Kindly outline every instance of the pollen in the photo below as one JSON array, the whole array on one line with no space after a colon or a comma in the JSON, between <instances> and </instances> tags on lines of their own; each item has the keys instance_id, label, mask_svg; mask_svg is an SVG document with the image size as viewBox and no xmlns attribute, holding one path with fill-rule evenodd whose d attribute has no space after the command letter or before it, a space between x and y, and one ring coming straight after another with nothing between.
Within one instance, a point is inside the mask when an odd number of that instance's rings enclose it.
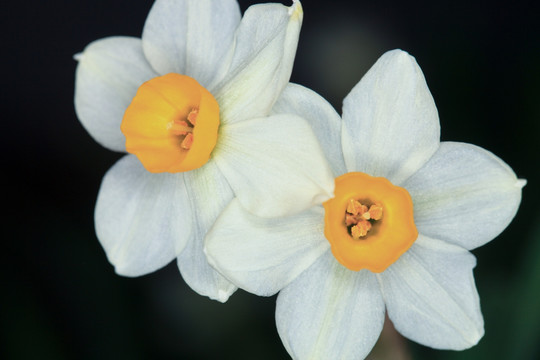
<instances>
[{"instance_id":1,"label":"pollen","mask_svg":"<svg viewBox=\"0 0 540 360\"><path fill-rule=\"evenodd\" d=\"M352 215L358 215L358 214L362 215L368 211L368 209L364 204L363 206L360 202L353 199L350 199L347 208L346 212Z\"/></svg>"},{"instance_id":2,"label":"pollen","mask_svg":"<svg viewBox=\"0 0 540 360\"><path fill-rule=\"evenodd\" d=\"M199 110L197 109L192 109L188 115L187 118L188 121L194 126L196 125L196 121L198 114Z\"/></svg>"},{"instance_id":3,"label":"pollen","mask_svg":"<svg viewBox=\"0 0 540 360\"><path fill-rule=\"evenodd\" d=\"M417 238L418 234L414 221L414 215L412 199L406 189L394 185L386 179L381 177L375 177L359 172L350 172L335 179L335 197L324 203L325 215L325 226L324 233L331 246L332 252L337 261L349 269L355 271L366 269L378 273L383 271L407 251Z\"/></svg>"},{"instance_id":4,"label":"pollen","mask_svg":"<svg viewBox=\"0 0 540 360\"><path fill-rule=\"evenodd\" d=\"M380 220L382 218L383 210L382 206L379 204L375 204L371 206L368 212L370 219L376 220Z\"/></svg>"},{"instance_id":5,"label":"pollen","mask_svg":"<svg viewBox=\"0 0 540 360\"><path fill-rule=\"evenodd\" d=\"M136 156L147 170L153 173L168 172L173 173L187 171L201 167L208 161L217 141L219 122L219 105L213 96L193 78L179 74L171 73L166 75L154 78L141 85L131 103L126 110L121 125L121 129L126 138L126 150Z\"/></svg>"},{"instance_id":6,"label":"pollen","mask_svg":"<svg viewBox=\"0 0 540 360\"><path fill-rule=\"evenodd\" d=\"M366 236L371 228L372 226L370 222L366 220L360 220L360 221L351 227L351 236L355 239L359 239Z\"/></svg>"},{"instance_id":7,"label":"pollen","mask_svg":"<svg viewBox=\"0 0 540 360\"><path fill-rule=\"evenodd\" d=\"M191 147L193 143L193 135L194 134L190 133L186 135L186 136L183 140L181 144L181 147L184 149L189 150Z\"/></svg>"},{"instance_id":8,"label":"pollen","mask_svg":"<svg viewBox=\"0 0 540 360\"><path fill-rule=\"evenodd\" d=\"M347 227L349 232L354 239L359 239L365 237L373 225L369 220L374 221L382 219L382 206L379 204L370 205L369 211L367 206L354 199L350 199L345 214L345 224Z\"/></svg>"}]
</instances>

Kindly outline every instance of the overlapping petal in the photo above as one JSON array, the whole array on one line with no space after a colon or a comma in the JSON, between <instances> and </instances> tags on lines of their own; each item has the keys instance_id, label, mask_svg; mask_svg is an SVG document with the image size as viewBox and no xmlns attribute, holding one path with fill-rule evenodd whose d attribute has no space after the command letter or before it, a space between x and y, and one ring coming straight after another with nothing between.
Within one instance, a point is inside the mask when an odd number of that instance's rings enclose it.
<instances>
[{"instance_id":1,"label":"overlapping petal","mask_svg":"<svg viewBox=\"0 0 540 360\"><path fill-rule=\"evenodd\" d=\"M280 292L278 296L276 312L276 322L279 334L286 348L294 359L302 360L351 359L363 359L370 352L381 332L384 321L385 308L375 275L366 270L355 272L350 271L339 264L328 250L315 264L303 273L292 283Z\"/></svg>"},{"instance_id":2,"label":"overlapping petal","mask_svg":"<svg viewBox=\"0 0 540 360\"><path fill-rule=\"evenodd\" d=\"M117 162L104 177L98 197L95 213L96 232L109 260L115 267L117 273L127 276L137 276L147 274L164 266L173 260L183 249L192 231L191 219L192 215L188 196L182 175L174 174L152 174L146 171L135 156L129 154Z\"/></svg>"},{"instance_id":3,"label":"overlapping petal","mask_svg":"<svg viewBox=\"0 0 540 360\"><path fill-rule=\"evenodd\" d=\"M125 138L119 129L125 110L130 103L140 85L153 77L157 76L143 55L140 39L125 37L110 37L90 43L85 49L83 53L77 56L79 63L76 70L75 95L75 108L79 119L85 128L98 143L114 151L125 151Z\"/></svg>"},{"instance_id":4,"label":"overlapping petal","mask_svg":"<svg viewBox=\"0 0 540 360\"><path fill-rule=\"evenodd\" d=\"M329 249L329 244L323 235L324 228L323 224L324 212L323 207L314 207L297 215L284 218L263 218L257 217L245 211L237 200L233 200L218 219L206 238L205 249L210 264L238 286L254 294L265 296L273 295L286 286L325 252Z\"/></svg>"},{"instance_id":5,"label":"overlapping petal","mask_svg":"<svg viewBox=\"0 0 540 360\"><path fill-rule=\"evenodd\" d=\"M213 93L220 106L220 114L222 123L229 124L247 119L269 115L272 107L289 80L296 51L303 14L300 2L295 2L290 8L277 4L263 4L251 6L245 13L236 33L234 47L231 53L232 58L220 72L228 73Z\"/></svg>"},{"instance_id":6,"label":"overlapping petal","mask_svg":"<svg viewBox=\"0 0 540 360\"><path fill-rule=\"evenodd\" d=\"M436 107L421 70L413 57L400 50L394 50L384 54L345 98L343 108L342 148L348 171L360 171L375 176L385 177L398 186L424 164L438 148L440 131L438 115Z\"/></svg>"},{"instance_id":7,"label":"overlapping petal","mask_svg":"<svg viewBox=\"0 0 540 360\"><path fill-rule=\"evenodd\" d=\"M443 241L420 236L410 249L395 263L379 276L382 289L389 316L395 327L402 335L421 344L435 348L461 350L475 345L484 334L483 321L480 309L478 294L475 287L472 270L476 264L476 259L467 250Z\"/></svg>"},{"instance_id":8,"label":"overlapping petal","mask_svg":"<svg viewBox=\"0 0 540 360\"><path fill-rule=\"evenodd\" d=\"M157 72L163 75L172 72L187 75L195 79L206 88L215 80L215 76L232 44L235 32L242 17L236 0L156 0L147 18L142 37L142 45L147 58Z\"/></svg>"},{"instance_id":9,"label":"overlapping petal","mask_svg":"<svg viewBox=\"0 0 540 360\"><path fill-rule=\"evenodd\" d=\"M249 211L259 216L265 217L282 216L299 212L315 205L319 205L332 196L334 185L334 178L323 153L310 126L304 119L294 115L275 115L265 118L259 118L221 126L219 141L213 153L213 158L231 186L242 205Z\"/></svg>"},{"instance_id":10,"label":"overlapping petal","mask_svg":"<svg viewBox=\"0 0 540 360\"><path fill-rule=\"evenodd\" d=\"M201 168L184 173L186 188L189 194L191 207L193 215L191 219L193 232L190 241L178 259L178 266L185 281L198 293L223 302L225 302L237 288L217 272L209 265L203 251L203 239L206 234L223 210L233 197L232 190L214 162L210 161Z\"/></svg>"},{"instance_id":11,"label":"overlapping petal","mask_svg":"<svg viewBox=\"0 0 540 360\"><path fill-rule=\"evenodd\" d=\"M199 294L224 303L238 288L209 265L206 257L203 251L203 242L198 239L191 239L188 243L184 250L177 259L177 264L183 279L191 288Z\"/></svg>"},{"instance_id":12,"label":"overlapping petal","mask_svg":"<svg viewBox=\"0 0 540 360\"><path fill-rule=\"evenodd\" d=\"M289 83L272 109L272 113L277 114L295 114L302 117L308 121L317 137L320 143L335 177L339 176L346 172L346 169L341 148L341 118L332 106L323 98L312 90L297 84Z\"/></svg>"},{"instance_id":13,"label":"overlapping petal","mask_svg":"<svg viewBox=\"0 0 540 360\"><path fill-rule=\"evenodd\" d=\"M415 213L415 222L421 234L447 241L468 249L473 249L491 240L506 228L516 214L521 198L521 191L524 181L518 180L510 167L493 154L477 146L461 143L443 142L432 158L417 172L403 184L413 198Z\"/></svg>"}]
</instances>

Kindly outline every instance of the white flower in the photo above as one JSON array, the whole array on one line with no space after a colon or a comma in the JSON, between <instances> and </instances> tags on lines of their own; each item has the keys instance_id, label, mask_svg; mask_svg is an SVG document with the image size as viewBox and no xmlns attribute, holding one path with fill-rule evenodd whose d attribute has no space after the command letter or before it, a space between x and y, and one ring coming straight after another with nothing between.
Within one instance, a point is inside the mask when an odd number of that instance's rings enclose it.
<instances>
[{"instance_id":1,"label":"white flower","mask_svg":"<svg viewBox=\"0 0 540 360\"><path fill-rule=\"evenodd\" d=\"M162 267L176 258L183 278L196 292L224 302L237 288L209 266L203 253L203 238L215 219L235 195L247 209L261 215L272 216L300 211L314 205L313 193L328 197L332 183L318 183L317 179L326 179L325 169L314 166L325 157L307 122L296 115L270 114L271 108L289 81L303 15L300 3L295 1L290 8L277 4L263 4L250 7L242 19L236 0L157 0L149 13L141 39L128 37L110 37L93 42L76 58L79 62L76 75L75 104L79 119L96 141L114 151L131 151L111 168L104 178L98 197L95 214L96 234L119 275L134 276L146 274ZM291 169L299 169L290 178L290 186L275 188L276 178L285 173L292 173ZM302 161L289 155L299 149Z\"/></svg>"},{"instance_id":2,"label":"white flower","mask_svg":"<svg viewBox=\"0 0 540 360\"><path fill-rule=\"evenodd\" d=\"M409 339L433 348L461 350L475 345L484 334L483 321L472 271L477 261L469 251L490 241L507 226L516 213L525 181L517 179L511 168L490 152L469 144L439 141L439 122L436 108L421 71L413 57L399 50L384 54L344 100L342 120L329 104L316 94L298 85L289 85L273 111L301 113L312 122L336 176L335 198L297 215L270 219L257 217L242 210L236 201L231 202L206 238L205 250L212 265L239 287L259 295L271 295L279 291L276 313L277 328L287 350L294 359L361 359L369 353L380 334L386 311L397 330Z\"/></svg>"}]
</instances>

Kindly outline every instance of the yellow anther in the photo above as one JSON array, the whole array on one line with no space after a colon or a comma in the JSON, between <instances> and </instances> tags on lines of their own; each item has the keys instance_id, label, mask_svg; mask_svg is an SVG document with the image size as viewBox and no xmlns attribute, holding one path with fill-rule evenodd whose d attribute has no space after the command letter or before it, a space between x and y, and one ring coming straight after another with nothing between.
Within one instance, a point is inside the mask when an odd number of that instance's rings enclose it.
<instances>
[{"instance_id":1,"label":"yellow anther","mask_svg":"<svg viewBox=\"0 0 540 360\"><path fill-rule=\"evenodd\" d=\"M364 205L362 205L359 201L352 199L350 199L350 200L347 207L347 212L353 215L357 215L359 214L361 215L367 211L369 209Z\"/></svg>"},{"instance_id":2,"label":"yellow anther","mask_svg":"<svg viewBox=\"0 0 540 360\"><path fill-rule=\"evenodd\" d=\"M380 220L382 217L383 211L383 207L379 204L375 204L370 207L369 212L370 218L374 220Z\"/></svg>"},{"instance_id":3,"label":"yellow anther","mask_svg":"<svg viewBox=\"0 0 540 360\"><path fill-rule=\"evenodd\" d=\"M354 239L358 239L367 235L372 226L370 222L365 220L361 220L355 225L351 228L351 235Z\"/></svg>"},{"instance_id":4,"label":"yellow anther","mask_svg":"<svg viewBox=\"0 0 540 360\"><path fill-rule=\"evenodd\" d=\"M369 211L367 206L363 204L359 201L354 199L349 199L345 215L345 223L354 239L358 239L367 235L367 232L371 229L372 225L368 220L379 220L382 216L382 206L379 204L370 205Z\"/></svg>"},{"instance_id":5,"label":"yellow anther","mask_svg":"<svg viewBox=\"0 0 540 360\"><path fill-rule=\"evenodd\" d=\"M187 120L194 126L196 125L197 115L198 117L199 109L197 108L195 108L191 110L187 117Z\"/></svg>"},{"instance_id":6,"label":"yellow anther","mask_svg":"<svg viewBox=\"0 0 540 360\"><path fill-rule=\"evenodd\" d=\"M187 150L189 150L191 147L193 143L193 135L192 133L188 133L184 139L181 144L181 147Z\"/></svg>"}]
</instances>

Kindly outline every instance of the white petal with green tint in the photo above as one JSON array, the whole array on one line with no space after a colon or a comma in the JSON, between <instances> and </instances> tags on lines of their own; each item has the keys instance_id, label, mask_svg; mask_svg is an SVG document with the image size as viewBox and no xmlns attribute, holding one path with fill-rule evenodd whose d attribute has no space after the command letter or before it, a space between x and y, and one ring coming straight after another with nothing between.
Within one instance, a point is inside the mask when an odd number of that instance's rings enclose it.
<instances>
[{"instance_id":1,"label":"white petal with green tint","mask_svg":"<svg viewBox=\"0 0 540 360\"><path fill-rule=\"evenodd\" d=\"M219 141L213 153L213 158L243 206L249 211L259 216L265 217L282 216L299 212L312 206L321 204L332 196L334 185L334 179L321 148L310 126L304 119L294 115L274 115L266 118L259 118L221 126Z\"/></svg>"},{"instance_id":2,"label":"white petal with green tint","mask_svg":"<svg viewBox=\"0 0 540 360\"><path fill-rule=\"evenodd\" d=\"M155 70L163 75L172 72L190 76L197 80L203 87L208 87L213 80L227 53L232 43L235 31L242 17L236 0L156 0L147 18L142 37L144 53Z\"/></svg>"},{"instance_id":3,"label":"white petal with green tint","mask_svg":"<svg viewBox=\"0 0 540 360\"><path fill-rule=\"evenodd\" d=\"M338 263L332 255L330 250L303 273L292 283L280 292L278 296L276 312L276 322L279 334L286 348L293 358L297 360L364 359L376 342L383 327L385 310L383 300L374 274L366 270L355 272L349 270Z\"/></svg>"},{"instance_id":4,"label":"white petal with green tint","mask_svg":"<svg viewBox=\"0 0 540 360\"><path fill-rule=\"evenodd\" d=\"M212 160L202 167L185 173L186 187L190 196L190 204L193 213L192 222L193 233L190 241L178 259L178 266L185 281L198 293L223 302L235 291L236 287L213 269L208 263L203 251L203 239L206 234L223 210L233 197L232 191L226 180Z\"/></svg>"},{"instance_id":5,"label":"white petal with green tint","mask_svg":"<svg viewBox=\"0 0 540 360\"><path fill-rule=\"evenodd\" d=\"M205 245L205 252L211 265L242 289L258 295L267 296L273 295L287 285L314 262L320 256L329 249L329 244L324 235L324 211L322 207L314 207L297 215L284 218L262 218L252 215L242 208L238 200L233 200L218 219L206 238Z\"/></svg>"},{"instance_id":6,"label":"white petal with green tint","mask_svg":"<svg viewBox=\"0 0 540 360\"><path fill-rule=\"evenodd\" d=\"M483 319L480 310L479 298L475 286L472 270L476 264L476 258L465 249L445 242L420 235L411 248L383 273L379 277L389 317L397 330L406 337L421 344L435 348L443 349L462 350L475 345L484 334Z\"/></svg>"},{"instance_id":7,"label":"white petal with green tint","mask_svg":"<svg viewBox=\"0 0 540 360\"><path fill-rule=\"evenodd\" d=\"M335 177L347 172L343 158L341 147L341 118L332 106L323 98L312 90L297 84L289 83L272 109L272 113L277 114L295 114L302 117L308 121L316 135L320 143Z\"/></svg>"},{"instance_id":8,"label":"white petal with green tint","mask_svg":"<svg viewBox=\"0 0 540 360\"><path fill-rule=\"evenodd\" d=\"M237 31L231 61L227 66L225 79L218 85L213 93L220 106L221 122L225 124L267 115L289 80L296 51L303 14L300 3L296 2L289 8L279 4L263 4L252 6L247 10Z\"/></svg>"},{"instance_id":9,"label":"white petal with green tint","mask_svg":"<svg viewBox=\"0 0 540 360\"><path fill-rule=\"evenodd\" d=\"M92 42L85 49L82 54L76 55L79 62L76 70L75 95L75 108L79 119L85 128L97 142L113 151L125 151L125 138L119 129L125 111L141 84L157 75L146 60L143 54L140 39L125 37L111 37Z\"/></svg>"},{"instance_id":10,"label":"white petal with green tint","mask_svg":"<svg viewBox=\"0 0 540 360\"><path fill-rule=\"evenodd\" d=\"M523 180L518 180L510 167L493 154L477 146L461 143L443 142L433 157L415 174L402 185L409 191L414 203L415 222L420 233L456 244L467 249L473 249L493 239L506 228L515 215L521 200L521 188L525 184Z\"/></svg>"},{"instance_id":11,"label":"white petal with green tint","mask_svg":"<svg viewBox=\"0 0 540 360\"><path fill-rule=\"evenodd\" d=\"M383 176L398 186L424 164L438 148L440 131L437 109L420 68L413 57L400 50L394 50L384 54L345 98L343 108L342 144L345 161L348 171L360 171L376 177Z\"/></svg>"},{"instance_id":12,"label":"white petal with green tint","mask_svg":"<svg viewBox=\"0 0 540 360\"><path fill-rule=\"evenodd\" d=\"M104 177L98 197L95 213L96 232L109 260L115 267L117 273L128 276L138 276L150 273L168 264L182 251L191 233L192 226L191 221L192 213L182 174L152 174L146 171L135 156L129 154L117 162Z\"/></svg>"}]
</instances>

